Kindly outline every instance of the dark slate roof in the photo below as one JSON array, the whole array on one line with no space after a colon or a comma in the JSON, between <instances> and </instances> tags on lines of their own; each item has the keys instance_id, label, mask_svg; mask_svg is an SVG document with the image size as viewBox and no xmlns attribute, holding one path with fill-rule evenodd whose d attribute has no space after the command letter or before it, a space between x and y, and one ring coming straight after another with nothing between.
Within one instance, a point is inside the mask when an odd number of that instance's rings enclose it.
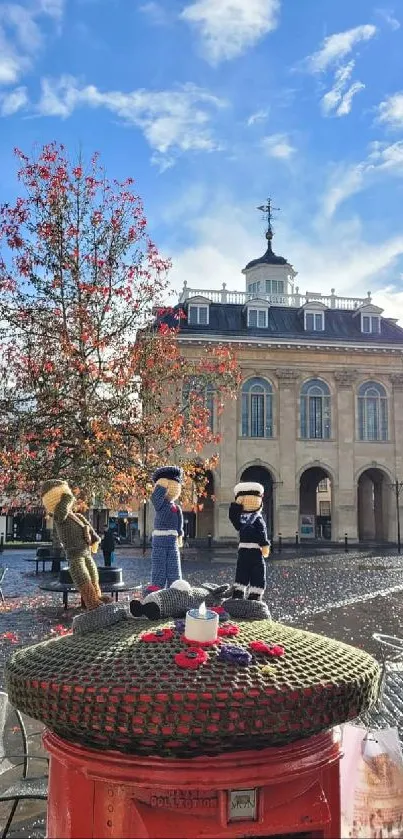
<instances>
[{"instance_id":1,"label":"dark slate roof","mask_svg":"<svg viewBox=\"0 0 403 839\"><path fill-rule=\"evenodd\" d=\"M271 240L272 239L268 238L268 245L267 250L263 256L257 259L251 261L245 266L245 270L253 267L259 264L284 265L288 264L286 259L273 253Z\"/></svg>"},{"instance_id":2,"label":"dark slate roof","mask_svg":"<svg viewBox=\"0 0 403 839\"><path fill-rule=\"evenodd\" d=\"M289 339L301 339L314 338L315 342L332 341L383 344L403 344L403 328L385 319L381 320L381 334L363 334L360 330L360 316L353 317L353 310L329 309L325 311L325 329L321 332L309 332L305 330L303 312L297 308L272 306L268 310L268 328L248 328L247 323L247 312L244 305L211 303L209 307L209 324L203 326L189 325L185 317L180 322L180 331L185 335L199 335L208 334L225 337L250 337ZM171 325L178 324L171 316L163 320Z\"/></svg>"}]
</instances>

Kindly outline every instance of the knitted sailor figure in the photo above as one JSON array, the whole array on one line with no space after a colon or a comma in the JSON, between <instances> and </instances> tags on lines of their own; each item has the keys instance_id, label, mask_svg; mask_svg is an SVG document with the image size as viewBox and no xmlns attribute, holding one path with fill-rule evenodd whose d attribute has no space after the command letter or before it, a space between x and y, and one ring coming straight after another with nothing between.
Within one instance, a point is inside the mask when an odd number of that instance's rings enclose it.
<instances>
[{"instance_id":1,"label":"knitted sailor figure","mask_svg":"<svg viewBox=\"0 0 403 839\"><path fill-rule=\"evenodd\" d=\"M157 468L153 476L153 481L155 485L151 498L155 511L154 529L152 535L152 570L151 581L153 585L163 589L182 577L181 570L180 553L179 549L183 543L183 515L180 506L174 502L180 497L183 473L179 467L175 466Z\"/></svg>"},{"instance_id":2,"label":"knitted sailor figure","mask_svg":"<svg viewBox=\"0 0 403 839\"><path fill-rule=\"evenodd\" d=\"M248 591L248 600L261 600L265 589L266 581L266 571L264 559L270 555L270 542L267 537L266 525L261 512L264 489L260 483L244 482L236 485L234 489L235 501L230 505L229 514L230 521L239 533L238 557L233 595L234 598L244 598Z\"/></svg>"},{"instance_id":3,"label":"knitted sailor figure","mask_svg":"<svg viewBox=\"0 0 403 839\"><path fill-rule=\"evenodd\" d=\"M110 597L104 597L100 591L97 567L92 557L92 553L96 553L99 544L100 538L85 517L78 513L72 511L76 500L66 481L59 479L44 481L41 490L42 501L47 513L53 515L55 528L65 550L69 563L69 568L74 584L77 588L87 609L94 609L106 602L110 601Z\"/></svg>"}]
</instances>

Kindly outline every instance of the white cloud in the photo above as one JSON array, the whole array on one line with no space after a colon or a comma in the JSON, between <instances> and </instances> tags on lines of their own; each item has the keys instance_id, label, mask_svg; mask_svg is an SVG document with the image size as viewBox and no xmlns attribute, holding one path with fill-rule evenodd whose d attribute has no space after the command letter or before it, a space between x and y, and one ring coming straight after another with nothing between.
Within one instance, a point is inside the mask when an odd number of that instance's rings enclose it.
<instances>
[{"instance_id":1,"label":"white cloud","mask_svg":"<svg viewBox=\"0 0 403 839\"><path fill-rule=\"evenodd\" d=\"M105 108L115 114L127 123L141 128L150 146L160 156L164 156L169 152L203 151L207 152L219 150L220 146L214 136L211 121L212 113L225 106L226 103L206 91L190 83L172 90L158 91L139 89L127 93L119 91L102 92L92 84L81 88L73 77L65 76L57 80L42 80L42 94L35 111L44 116L58 116L66 119L77 107ZM154 161L158 160L160 166L162 158L158 157Z\"/></svg>"},{"instance_id":2,"label":"white cloud","mask_svg":"<svg viewBox=\"0 0 403 839\"><path fill-rule=\"evenodd\" d=\"M170 17L165 7L160 3L150 0L139 7L139 11L146 15L149 20L153 25L158 26L166 26L170 21Z\"/></svg>"},{"instance_id":3,"label":"white cloud","mask_svg":"<svg viewBox=\"0 0 403 839\"><path fill-rule=\"evenodd\" d=\"M373 170L378 171L391 171L401 175L403 174L403 141L398 141L390 145L385 143L375 142L371 144L371 150L368 159L369 165L373 165Z\"/></svg>"},{"instance_id":4,"label":"white cloud","mask_svg":"<svg viewBox=\"0 0 403 839\"><path fill-rule=\"evenodd\" d=\"M398 129L403 127L403 92L399 92L388 97L379 104L379 121L385 123L391 128Z\"/></svg>"},{"instance_id":5,"label":"white cloud","mask_svg":"<svg viewBox=\"0 0 403 839\"><path fill-rule=\"evenodd\" d=\"M278 229L273 245L275 252L284 256L293 264L298 273L297 283L302 290L329 292L333 286L339 295L365 297L371 286L376 301L385 308L385 316L403 317L403 293L395 294L394 289L398 279L396 261L403 253L403 234L378 242L364 240L360 223L350 220L343 224L324 224L312 233L304 223L299 230L282 223L277 225ZM185 194L184 199L184 211L181 222L187 230L191 243L187 247L173 249L167 242L164 249L172 255L173 265L170 279L179 292L185 279L190 288L220 288L224 281L228 290L245 290L245 279L240 272L247 262L263 253L266 245L262 232L259 236L256 218L250 208L239 205L228 197L219 199L214 207L208 201L203 210L192 214Z\"/></svg>"},{"instance_id":6,"label":"white cloud","mask_svg":"<svg viewBox=\"0 0 403 839\"><path fill-rule=\"evenodd\" d=\"M336 112L337 116L344 116L349 114L351 110L352 105L352 101L355 95L361 91L365 89L365 85L361 82L357 81L352 84L349 88L344 95L340 104Z\"/></svg>"},{"instance_id":7,"label":"white cloud","mask_svg":"<svg viewBox=\"0 0 403 839\"><path fill-rule=\"evenodd\" d=\"M372 144L368 155L365 160L347 167L337 167L333 173L323 199L323 209L326 217L331 218L337 209L346 199L368 187L373 183L375 179L385 174L399 177L403 177L403 140L390 145L378 142Z\"/></svg>"},{"instance_id":8,"label":"white cloud","mask_svg":"<svg viewBox=\"0 0 403 839\"><path fill-rule=\"evenodd\" d=\"M366 169L364 162L353 166L350 166L345 169L338 167L333 174L330 184L324 196L323 205L324 213L327 218L331 218L334 214L337 208L348 198L362 190L363 186Z\"/></svg>"},{"instance_id":9,"label":"white cloud","mask_svg":"<svg viewBox=\"0 0 403 839\"><path fill-rule=\"evenodd\" d=\"M208 61L215 65L224 60L232 59L242 54L268 33L277 27L280 8L280 0L194 0L182 10L180 18L195 27L201 37L204 53Z\"/></svg>"},{"instance_id":10,"label":"white cloud","mask_svg":"<svg viewBox=\"0 0 403 839\"><path fill-rule=\"evenodd\" d=\"M355 61L351 60L347 65L342 66L336 70L333 86L323 97L321 101L321 109L325 116L333 114L339 117L348 115L350 113L354 96L365 88L363 82L357 81L352 84L346 89L347 85L355 66Z\"/></svg>"},{"instance_id":11,"label":"white cloud","mask_svg":"<svg viewBox=\"0 0 403 839\"><path fill-rule=\"evenodd\" d=\"M63 15L65 4L65 0L36 0L36 7L39 13L46 15L53 18L57 20L61 19Z\"/></svg>"},{"instance_id":12,"label":"white cloud","mask_svg":"<svg viewBox=\"0 0 403 839\"><path fill-rule=\"evenodd\" d=\"M351 60L348 64L340 67L335 74L333 86L322 98L321 103L322 112L327 115L334 111L341 102L346 85L352 73L355 66L355 61Z\"/></svg>"},{"instance_id":13,"label":"white cloud","mask_svg":"<svg viewBox=\"0 0 403 839\"><path fill-rule=\"evenodd\" d=\"M386 9L377 9L376 12L388 25L391 29L395 31L399 29L401 25L399 21L395 17L393 11Z\"/></svg>"},{"instance_id":14,"label":"white cloud","mask_svg":"<svg viewBox=\"0 0 403 839\"><path fill-rule=\"evenodd\" d=\"M60 21L63 12L64 0L37 0L29 5L24 6L18 3L0 3L0 85L15 84L30 67L35 56L43 46L44 37L39 24L43 17L49 17L56 21Z\"/></svg>"},{"instance_id":15,"label":"white cloud","mask_svg":"<svg viewBox=\"0 0 403 839\"><path fill-rule=\"evenodd\" d=\"M269 114L269 110L260 110L251 114L247 121L247 126L250 127L255 124L263 122L267 119Z\"/></svg>"},{"instance_id":16,"label":"white cloud","mask_svg":"<svg viewBox=\"0 0 403 839\"><path fill-rule=\"evenodd\" d=\"M338 33L334 34L325 38L320 49L308 58L305 63L308 70L313 73L319 73L323 72L331 66L337 63L351 53L353 49L359 42L368 40L375 36L377 30L375 26L371 24L366 24Z\"/></svg>"},{"instance_id":17,"label":"white cloud","mask_svg":"<svg viewBox=\"0 0 403 839\"><path fill-rule=\"evenodd\" d=\"M295 154L296 150L286 134L273 134L262 139L262 146L266 154L271 157L286 160L290 159Z\"/></svg>"},{"instance_id":18,"label":"white cloud","mask_svg":"<svg viewBox=\"0 0 403 839\"><path fill-rule=\"evenodd\" d=\"M14 84L18 79L24 68L24 60L13 52L9 46L5 43L0 30L0 85L5 85Z\"/></svg>"},{"instance_id":19,"label":"white cloud","mask_svg":"<svg viewBox=\"0 0 403 839\"><path fill-rule=\"evenodd\" d=\"M10 116L16 113L28 104L28 97L26 87L19 87L8 93L0 96L0 112L1 116Z\"/></svg>"}]
</instances>

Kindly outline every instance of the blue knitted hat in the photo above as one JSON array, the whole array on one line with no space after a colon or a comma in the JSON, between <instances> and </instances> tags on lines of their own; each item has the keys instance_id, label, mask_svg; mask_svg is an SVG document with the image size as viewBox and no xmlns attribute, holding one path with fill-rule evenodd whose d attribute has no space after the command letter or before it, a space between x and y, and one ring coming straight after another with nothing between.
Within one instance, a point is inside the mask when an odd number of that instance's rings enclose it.
<instances>
[{"instance_id":1,"label":"blue knitted hat","mask_svg":"<svg viewBox=\"0 0 403 839\"><path fill-rule=\"evenodd\" d=\"M165 478L169 480L173 480L182 485L183 479L183 470L179 467L175 466L159 467L153 474L152 479L154 483L161 478Z\"/></svg>"}]
</instances>

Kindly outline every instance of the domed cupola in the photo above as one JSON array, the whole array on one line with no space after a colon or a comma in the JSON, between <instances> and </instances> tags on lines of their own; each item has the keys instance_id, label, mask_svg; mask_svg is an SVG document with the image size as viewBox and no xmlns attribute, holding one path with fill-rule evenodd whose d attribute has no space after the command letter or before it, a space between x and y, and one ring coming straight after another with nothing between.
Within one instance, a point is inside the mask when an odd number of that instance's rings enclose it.
<instances>
[{"instance_id":1,"label":"domed cupola","mask_svg":"<svg viewBox=\"0 0 403 839\"><path fill-rule=\"evenodd\" d=\"M266 205L258 208L267 216L267 229L265 235L267 242L267 250L262 256L249 262L243 270L246 280L246 293L252 297L264 297L275 305L288 305L288 295L294 294L294 280L297 274L293 267L284 257L276 255L272 248L273 233L272 220L273 209L270 198Z\"/></svg>"}]
</instances>

